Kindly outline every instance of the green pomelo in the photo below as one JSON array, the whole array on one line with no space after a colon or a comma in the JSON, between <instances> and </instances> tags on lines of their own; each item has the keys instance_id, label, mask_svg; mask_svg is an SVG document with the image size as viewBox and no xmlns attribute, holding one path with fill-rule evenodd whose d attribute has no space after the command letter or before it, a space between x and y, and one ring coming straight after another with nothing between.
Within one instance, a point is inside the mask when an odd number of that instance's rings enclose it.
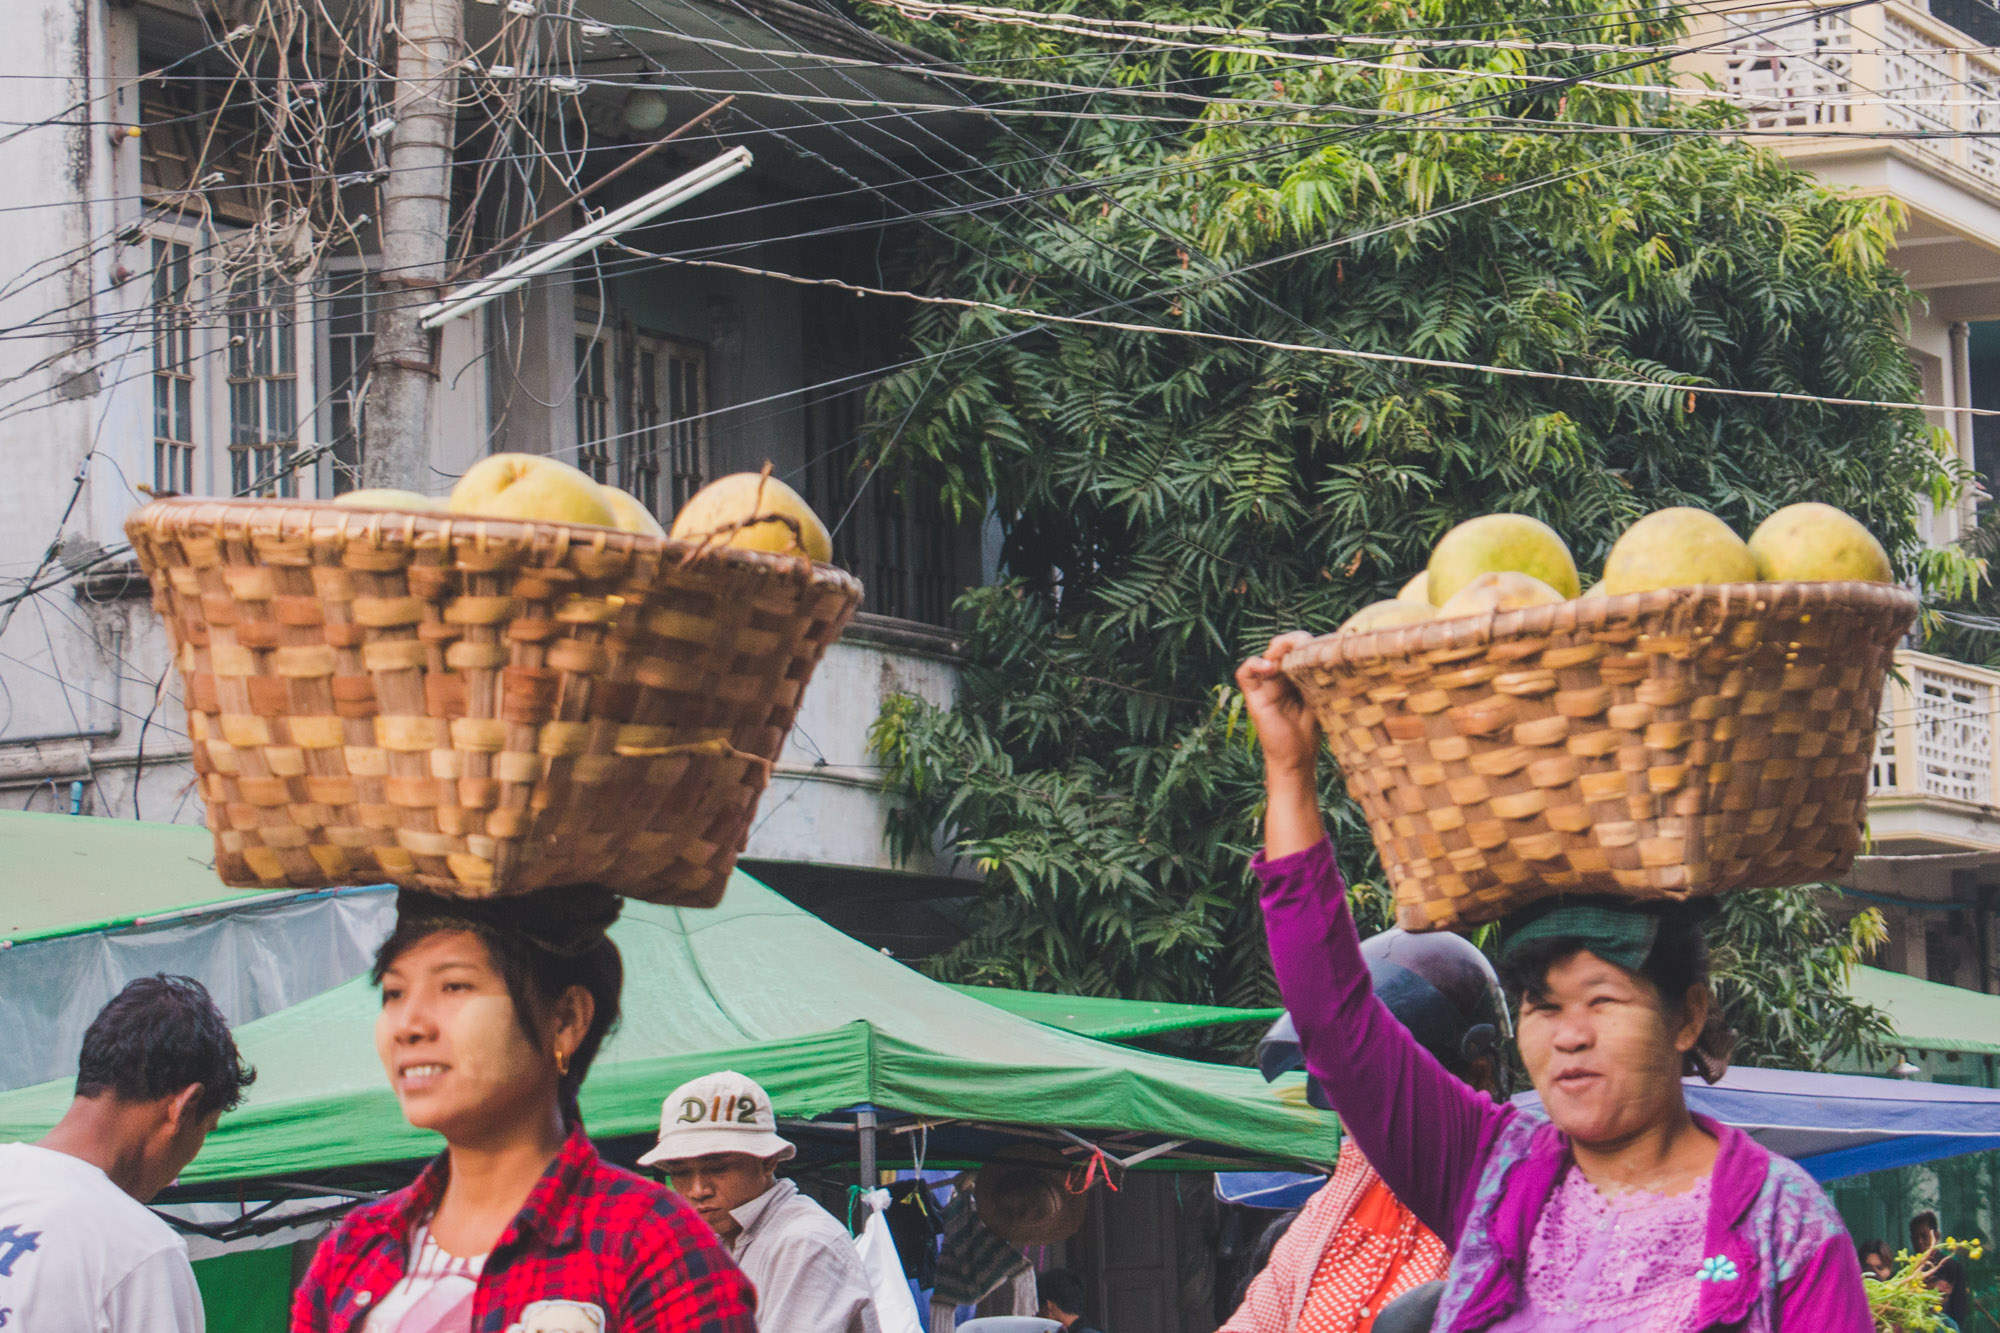
<instances>
[{"instance_id":1,"label":"green pomelo","mask_svg":"<svg viewBox=\"0 0 2000 1333\"><path fill-rule=\"evenodd\" d=\"M1561 598L1575 597L1580 588L1576 566L1567 545L1553 529L1531 517L1513 514L1490 514L1463 522L1446 533L1434 548L1427 570L1429 599L1433 605L1442 606L1481 574L1511 572L1529 575L1556 590Z\"/></svg>"},{"instance_id":2,"label":"green pomelo","mask_svg":"<svg viewBox=\"0 0 2000 1333\"><path fill-rule=\"evenodd\" d=\"M1768 517L1754 532L1747 546L1756 562L1758 579L1769 581L1828 581L1851 580L1886 583L1894 581L1893 567L1883 546L1859 521L1835 507L1816 501L1785 506Z\"/></svg>"},{"instance_id":3,"label":"green pomelo","mask_svg":"<svg viewBox=\"0 0 2000 1333\"><path fill-rule=\"evenodd\" d=\"M1480 575L1436 611L1439 619L1493 613L1555 603L1566 600L1561 592L1539 579L1512 570Z\"/></svg>"},{"instance_id":4,"label":"green pomelo","mask_svg":"<svg viewBox=\"0 0 2000 1333\"><path fill-rule=\"evenodd\" d=\"M1618 540L1607 558L1601 586L1603 595L1612 596L1667 588L1756 581L1758 564L1745 543L1725 522L1708 512L1686 507L1675 507L1651 513L1633 524Z\"/></svg>"},{"instance_id":5,"label":"green pomelo","mask_svg":"<svg viewBox=\"0 0 2000 1333\"><path fill-rule=\"evenodd\" d=\"M1432 608L1398 598L1379 601L1362 608L1340 626L1337 634L1357 634L1428 621L1437 615Z\"/></svg>"}]
</instances>

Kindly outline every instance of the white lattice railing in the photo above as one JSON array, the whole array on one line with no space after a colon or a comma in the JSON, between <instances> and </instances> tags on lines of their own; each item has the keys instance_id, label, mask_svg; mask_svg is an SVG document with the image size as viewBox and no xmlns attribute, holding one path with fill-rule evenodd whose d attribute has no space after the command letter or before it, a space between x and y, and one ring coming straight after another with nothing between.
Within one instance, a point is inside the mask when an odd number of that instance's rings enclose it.
<instances>
[{"instance_id":1,"label":"white lattice railing","mask_svg":"<svg viewBox=\"0 0 2000 1333\"><path fill-rule=\"evenodd\" d=\"M1967 51L1978 43L1914 5L1888 0L1882 4L1786 23L1819 5L1779 5L1699 22L1689 44L1725 43L1682 63L1687 70L1711 75L1759 128L1806 129L1825 126L1829 139L1849 131L1900 131L1950 133L1959 137L1898 140L1913 150L1954 164L2000 188L2000 139L1971 137L2000 131L2000 61ZM1740 42L1726 41L1733 34L1744 34Z\"/></svg>"},{"instance_id":2,"label":"white lattice railing","mask_svg":"<svg viewBox=\"0 0 2000 1333\"><path fill-rule=\"evenodd\" d=\"M2000 787L1996 787L1996 757L2000 755L1995 733L2000 730L2000 673L1920 653L1902 651L1896 657L1902 680L1891 680L1884 696L1871 782L1873 794L1940 798L1991 807L2000 805Z\"/></svg>"}]
</instances>

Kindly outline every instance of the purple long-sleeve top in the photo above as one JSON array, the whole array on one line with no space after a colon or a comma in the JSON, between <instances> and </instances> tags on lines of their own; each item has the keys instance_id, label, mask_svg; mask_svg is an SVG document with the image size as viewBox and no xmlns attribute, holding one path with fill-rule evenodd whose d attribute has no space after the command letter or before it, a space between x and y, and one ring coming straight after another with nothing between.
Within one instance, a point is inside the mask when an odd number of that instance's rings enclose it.
<instances>
[{"instance_id":1,"label":"purple long-sleeve top","mask_svg":"<svg viewBox=\"0 0 2000 1333\"><path fill-rule=\"evenodd\" d=\"M1331 844L1325 840L1304 852L1255 863L1274 968L1311 1074L1321 1083L1354 1140L1396 1195L1455 1251L1453 1267L1435 1327L1442 1333L1472 1333L1489 1328L1518 1305L1535 1225L1572 1162L1566 1139L1547 1119L1487 1098L1447 1072L1374 997ZM1771 1154L1739 1131L1699 1115L1696 1123L1718 1139L1703 1253L1686 1259L1702 1281L1695 1328L1739 1328L1753 1332L1871 1333L1873 1327L1852 1241L1825 1194L1797 1164Z\"/></svg>"}]
</instances>

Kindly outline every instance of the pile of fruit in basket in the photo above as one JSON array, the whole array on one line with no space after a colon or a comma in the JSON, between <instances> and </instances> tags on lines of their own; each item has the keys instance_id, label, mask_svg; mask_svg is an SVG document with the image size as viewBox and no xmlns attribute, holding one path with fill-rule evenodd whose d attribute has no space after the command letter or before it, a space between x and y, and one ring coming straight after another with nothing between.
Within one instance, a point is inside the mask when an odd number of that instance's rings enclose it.
<instances>
[{"instance_id":1,"label":"pile of fruit in basket","mask_svg":"<svg viewBox=\"0 0 2000 1333\"><path fill-rule=\"evenodd\" d=\"M648 536L705 541L734 548L805 557L823 563L831 559L831 539L822 521L791 487L766 472L727 475L703 488L677 513L670 533L638 498L549 456L504 452L486 457L466 471L447 498L439 499L408 490L379 488L356 490L334 498L341 507L603 526Z\"/></svg>"},{"instance_id":2,"label":"pile of fruit in basket","mask_svg":"<svg viewBox=\"0 0 2000 1333\"><path fill-rule=\"evenodd\" d=\"M1783 507L1764 521L1746 542L1717 516L1688 506L1663 509L1634 522L1610 549L1600 582L1582 590L1575 560L1561 537L1545 524L1524 515L1493 513L1458 524L1435 545L1427 568L1408 581L1396 598L1367 605L1343 624L1338 632L1353 634L1555 603L1580 597L1609 597L1677 587L1756 582L1893 581L1893 568L1881 544L1855 519L1831 505L1809 502Z\"/></svg>"}]
</instances>

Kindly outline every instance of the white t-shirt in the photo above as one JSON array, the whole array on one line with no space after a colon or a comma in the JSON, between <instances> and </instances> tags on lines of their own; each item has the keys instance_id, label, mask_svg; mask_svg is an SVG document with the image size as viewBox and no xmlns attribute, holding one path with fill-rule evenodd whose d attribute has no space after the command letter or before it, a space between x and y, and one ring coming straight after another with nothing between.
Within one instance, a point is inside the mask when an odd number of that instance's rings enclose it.
<instances>
[{"instance_id":1,"label":"white t-shirt","mask_svg":"<svg viewBox=\"0 0 2000 1333\"><path fill-rule=\"evenodd\" d=\"M0 1329L7 1333L205 1333L201 1301L183 1240L165 1223L111 1182L99 1168L74 1156L18 1142L0 1145Z\"/></svg>"},{"instance_id":2,"label":"white t-shirt","mask_svg":"<svg viewBox=\"0 0 2000 1333\"><path fill-rule=\"evenodd\" d=\"M470 1333L474 1296L486 1256L467 1258L447 1254L431 1237L427 1221L416 1228L410 1240L411 1260L405 1274L370 1312L362 1333Z\"/></svg>"}]
</instances>

